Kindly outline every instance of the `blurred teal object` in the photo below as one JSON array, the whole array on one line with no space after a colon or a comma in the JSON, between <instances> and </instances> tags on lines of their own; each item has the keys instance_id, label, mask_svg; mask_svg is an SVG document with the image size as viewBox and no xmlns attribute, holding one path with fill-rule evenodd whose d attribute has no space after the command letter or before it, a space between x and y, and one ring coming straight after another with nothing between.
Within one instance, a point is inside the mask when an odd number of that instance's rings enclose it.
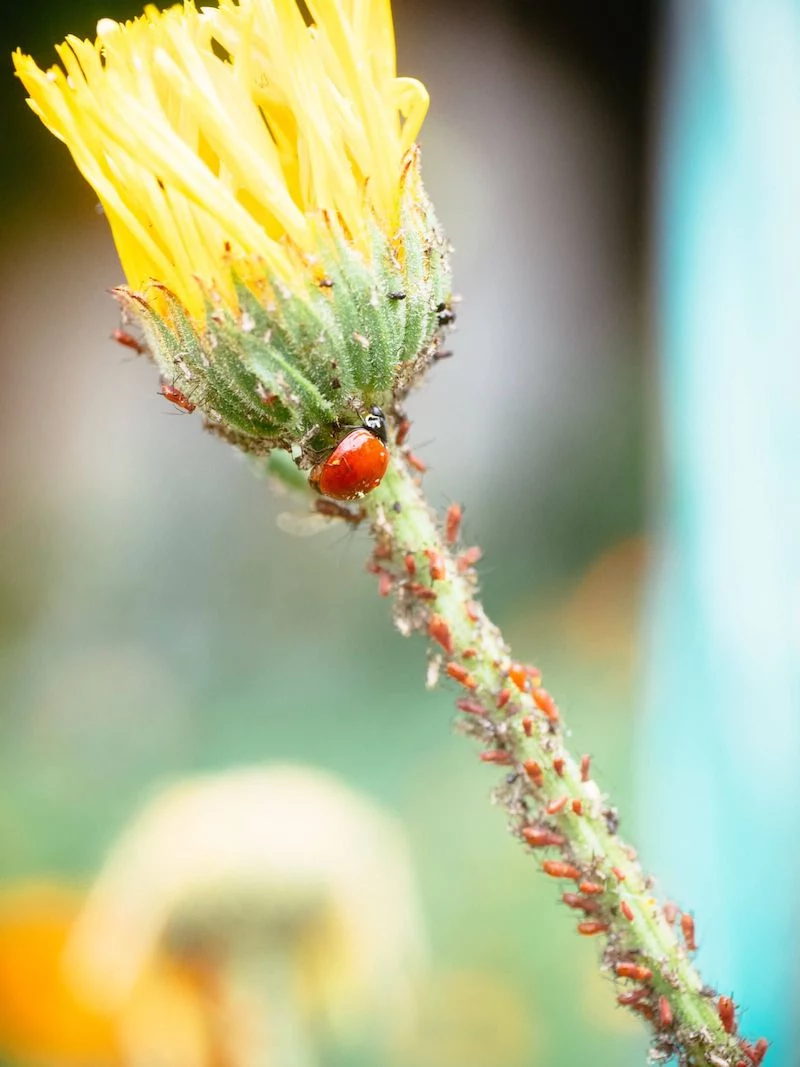
<instances>
[{"instance_id":1,"label":"blurred teal object","mask_svg":"<svg viewBox=\"0 0 800 1067\"><path fill-rule=\"evenodd\" d=\"M660 185L657 211L658 327L665 466L658 566L651 603L647 714L640 751L640 807L647 865L658 873L664 890L695 912L700 949L698 963L706 979L743 1005L742 1030L752 1040L763 1034L773 1043L767 1062L779 1067L799 1061L793 1045L798 993L798 862L800 779L800 2L788 0L675 0L666 41L663 120L657 160Z\"/></svg>"}]
</instances>

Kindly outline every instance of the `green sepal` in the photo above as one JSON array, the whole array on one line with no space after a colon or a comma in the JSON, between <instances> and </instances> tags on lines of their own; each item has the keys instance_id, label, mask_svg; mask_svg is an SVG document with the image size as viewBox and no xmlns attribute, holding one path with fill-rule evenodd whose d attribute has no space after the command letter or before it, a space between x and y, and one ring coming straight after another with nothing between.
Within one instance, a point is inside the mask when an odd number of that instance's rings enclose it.
<instances>
[{"instance_id":1,"label":"green sepal","mask_svg":"<svg viewBox=\"0 0 800 1067\"><path fill-rule=\"evenodd\" d=\"M265 278L264 292L259 294L237 277L233 279L239 311L226 310L213 292L207 292L205 320L201 325L190 318L176 297L156 282L148 292L115 291L129 317L137 321L163 377L202 411L209 426L247 452L261 457L278 448L298 454L306 467L339 438L346 427L356 425L373 403L389 408L427 368L444 336L439 316L451 293L447 244L419 181L406 169L398 232L389 236L364 205L371 256L365 258L336 219L324 215L311 220L319 244L315 265L298 258L299 274L308 276L305 291L289 291L281 281Z\"/></svg>"}]
</instances>

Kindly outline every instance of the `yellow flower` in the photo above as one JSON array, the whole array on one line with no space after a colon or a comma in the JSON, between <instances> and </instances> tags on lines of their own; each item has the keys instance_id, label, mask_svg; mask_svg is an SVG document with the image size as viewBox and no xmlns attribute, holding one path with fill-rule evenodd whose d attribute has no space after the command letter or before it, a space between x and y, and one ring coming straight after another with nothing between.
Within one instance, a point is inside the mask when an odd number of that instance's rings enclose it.
<instances>
[{"instance_id":1,"label":"yellow flower","mask_svg":"<svg viewBox=\"0 0 800 1067\"><path fill-rule=\"evenodd\" d=\"M368 209L389 235L399 226L402 168L426 113L429 97L420 81L396 77L393 29L388 0L308 0L313 23L307 26L295 0L221 0L219 7L197 9L190 1L162 12L149 5L142 16L124 24L101 19L94 42L71 36L56 49L63 66L42 71L30 57L15 52L15 67L30 95L30 106L68 149L105 208L130 287L139 291L153 278L167 286L196 317L204 317L204 294L195 277L235 306L231 265L249 282L264 274L299 292L302 255L314 256L319 242L316 225L323 212L337 218L355 246L369 256Z\"/></svg>"},{"instance_id":2,"label":"yellow flower","mask_svg":"<svg viewBox=\"0 0 800 1067\"><path fill-rule=\"evenodd\" d=\"M427 109L428 95L421 82L396 76L393 28L388 0L220 0L218 7L197 8L188 0L163 12L147 6L143 16L125 24L100 20L96 42L70 37L56 49L63 66L44 71L18 50L13 59L34 111L65 144L104 206L130 287L115 290L128 319L138 326L165 382L164 395L188 411L201 408L208 426L247 452L262 456L277 448L293 451L297 463L306 469L374 404L391 409L434 358L450 318L447 247L419 178L419 153L414 143Z\"/></svg>"}]
</instances>

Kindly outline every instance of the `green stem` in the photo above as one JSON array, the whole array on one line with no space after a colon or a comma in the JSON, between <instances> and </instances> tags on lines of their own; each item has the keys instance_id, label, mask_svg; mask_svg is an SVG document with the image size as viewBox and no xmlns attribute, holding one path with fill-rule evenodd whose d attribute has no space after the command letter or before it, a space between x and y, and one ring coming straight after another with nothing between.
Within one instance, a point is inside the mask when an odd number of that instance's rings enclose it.
<instances>
[{"instance_id":1,"label":"green stem","mask_svg":"<svg viewBox=\"0 0 800 1067\"><path fill-rule=\"evenodd\" d=\"M669 922L631 848L617 835L617 816L589 774L588 760L578 761L566 749L557 710L548 699L532 669L526 677L512 659L501 634L476 601L477 580L470 555L459 557L446 538L405 459L397 453L383 483L364 500L376 542L370 569L380 577L381 591L394 597L395 621L403 634L423 629L433 640L441 668L461 686L462 731L480 741L484 761L501 765L504 777L495 794L506 810L511 830L551 876L572 882L564 899L576 909L579 933L604 939L602 966L617 982L621 1001L651 1023L655 1053L661 1058L677 1057L682 1064L730 1067L760 1062L767 1046L752 1046L727 1031L723 1022L728 1005L704 985L689 952L693 935L690 916ZM689 933L689 946L675 933L684 923Z\"/></svg>"}]
</instances>

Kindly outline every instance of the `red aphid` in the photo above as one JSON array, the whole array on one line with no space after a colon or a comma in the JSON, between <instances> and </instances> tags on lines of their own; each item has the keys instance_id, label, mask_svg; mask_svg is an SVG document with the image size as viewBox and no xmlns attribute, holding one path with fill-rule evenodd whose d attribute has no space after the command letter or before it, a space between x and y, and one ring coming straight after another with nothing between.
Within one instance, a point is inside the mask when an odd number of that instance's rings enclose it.
<instances>
[{"instance_id":1,"label":"red aphid","mask_svg":"<svg viewBox=\"0 0 800 1067\"><path fill-rule=\"evenodd\" d=\"M581 798L574 798L571 803L571 807L574 814L579 816L583 814L583 804Z\"/></svg>"},{"instance_id":2,"label":"red aphid","mask_svg":"<svg viewBox=\"0 0 800 1067\"><path fill-rule=\"evenodd\" d=\"M487 713L482 705L476 701L465 699L460 699L456 701L456 707L461 711L468 714L483 716Z\"/></svg>"},{"instance_id":3,"label":"red aphid","mask_svg":"<svg viewBox=\"0 0 800 1067\"><path fill-rule=\"evenodd\" d=\"M626 874L619 867L615 866L610 869L619 882L623 882L626 878Z\"/></svg>"},{"instance_id":4,"label":"red aphid","mask_svg":"<svg viewBox=\"0 0 800 1067\"><path fill-rule=\"evenodd\" d=\"M437 592L431 588L418 582L410 582L406 584L407 590L418 599L426 601L433 601L437 600L438 596Z\"/></svg>"},{"instance_id":5,"label":"red aphid","mask_svg":"<svg viewBox=\"0 0 800 1067\"><path fill-rule=\"evenodd\" d=\"M161 385L161 394L166 399L179 408L187 413L191 413L196 409L196 405L190 400L176 387L162 378Z\"/></svg>"},{"instance_id":6,"label":"red aphid","mask_svg":"<svg viewBox=\"0 0 800 1067\"><path fill-rule=\"evenodd\" d=\"M111 336L115 342L134 351L138 354L144 354L147 350L145 345L141 343L138 339L129 333L119 328L114 330Z\"/></svg>"},{"instance_id":7,"label":"red aphid","mask_svg":"<svg viewBox=\"0 0 800 1067\"><path fill-rule=\"evenodd\" d=\"M431 639L438 643L447 655L452 655L454 650L454 646L452 634L449 626L445 619L439 614L433 614L430 619L428 625L428 634Z\"/></svg>"},{"instance_id":8,"label":"red aphid","mask_svg":"<svg viewBox=\"0 0 800 1067\"><path fill-rule=\"evenodd\" d=\"M443 556L437 550L428 548L423 551L428 560L430 576L432 580L443 580L446 576L446 568Z\"/></svg>"},{"instance_id":9,"label":"red aphid","mask_svg":"<svg viewBox=\"0 0 800 1067\"><path fill-rule=\"evenodd\" d=\"M510 690L506 688L500 690L496 698L496 706L499 710L506 706L511 696Z\"/></svg>"},{"instance_id":10,"label":"red aphid","mask_svg":"<svg viewBox=\"0 0 800 1067\"><path fill-rule=\"evenodd\" d=\"M753 1050L752 1061L757 1067L761 1064L769 1048L769 1042L764 1038L759 1038L756 1043Z\"/></svg>"},{"instance_id":11,"label":"red aphid","mask_svg":"<svg viewBox=\"0 0 800 1067\"><path fill-rule=\"evenodd\" d=\"M661 1029L668 1029L672 1027L673 1023L673 1014L671 1006L667 998L662 995L658 1001L658 1009L659 1025Z\"/></svg>"},{"instance_id":12,"label":"red aphid","mask_svg":"<svg viewBox=\"0 0 800 1067\"><path fill-rule=\"evenodd\" d=\"M407 553L404 558L404 566L409 577L414 577L417 571L415 556L411 553Z\"/></svg>"},{"instance_id":13,"label":"red aphid","mask_svg":"<svg viewBox=\"0 0 800 1067\"><path fill-rule=\"evenodd\" d=\"M405 442L411 427L410 419L403 417L399 423L396 435L396 443L398 447L401 447Z\"/></svg>"},{"instance_id":14,"label":"red aphid","mask_svg":"<svg viewBox=\"0 0 800 1067\"><path fill-rule=\"evenodd\" d=\"M725 996L720 996L718 1001L717 1008L719 1018L724 1030L729 1034L733 1034L735 1030L735 1006L732 998Z\"/></svg>"},{"instance_id":15,"label":"red aphid","mask_svg":"<svg viewBox=\"0 0 800 1067\"><path fill-rule=\"evenodd\" d=\"M511 764L512 760L511 754L503 750L487 750L480 753L480 758L483 762L502 765L507 765Z\"/></svg>"},{"instance_id":16,"label":"red aphid","mask_svg":"<svg viewBox=\"0 0 800 1067\"><path fill-rule=\"evenodd\" d=\"M474 566L482 557L482 550L477 546L473 546L464 550L459 556L457 560L457 567L459 574L463 574Z\"/></svg>"},{"instance_id":17,"label":"red aphid","mask_svg":"<svg viewBox=\"0 0 800 1067\"><path fill-rule=\"evenodd\" d=\"M555 815L563 812L569 800L568 796L565 795L549 803L546 808L547 815Z\"/></svg>"},{"instance_id":18,"label":"red aphid","mask_svg":"<svg viewBox=\"0 0 800 1067\"><path fill-rule=\"evenodd\" d=\"M580 773L582 782L587 782L590 777L590 765L591 759L589 755L582 755L580 763Z\"/></svg>"},{"instance_id":19,"label":"red aphid","mask_svg":"<svg viewBox=\"0 0 800 1067\"><path fill-rule=\"evenodd\" d=\"M527 737L531 737L533 732L533 719L529 716L524 716L521 720L521 724L524 732Z\"/></svg>"},{"instance_id":20,"label":"red aphid","mask_svg":"<svg viewBox=\"0 0 800 1067\"><path fill-rule=\"evenodd\" d=\"M649 1021L653 1021L655 1017L655 1012L653 1008L649 1003L643 1002L636 1002L630 1006L631 1010L641 1015Z\"/></svg>"},{"instance_id":21,"label":"red aphid","mask_svg":"<svg viewBox=\"0 0 800 1067\"><path fill-rule=\"evenodd\" d=\"M695 924L693 917L688 913L683 913L680 920L680 924L687 950L693 952L697 950Z\"/></svg>"},{"instance_id":22,"label":"red aphid","mask_svg":"<svg viewBox=\"0 0 800 1067\"><path fill-rule=\"evenodd\" d=\"M634 913L632 907L628 901L623 900L620 904L620 910L623 916L630 922L634 922Z\"/></svg>"},{"instance_id":23,"label":"red aphid","mask_svg":"<svg viewBox=\"0 0 800 1067\"><path fill-rule=\"evenodd\" d=\"M560 847L565 843L565 839L562 835L550 830L536 827L525 827L522 831L522 835L525 840L530 846L535 848L552 846L556 847Z\"/></svg>"},{"instance_id":24,"label":"red aphid","mask_svg":"<svg viewBox=\"0 0 800 1067\"><path fill-rule=\"evenodd\" d=\"M462 516L462 507L456 502L450 504L447 510L445 520L445 537L448 544L453 545L457 542L459 535Z\"/></svg>"},{"instance_id":25,"label":"red aphid","mask_svg":"<svg viewBox=\"0 0 800 1067\"><path fill-rule=\"evenodd\" d=\"M424 474L427 470L427 464L413 453L407 451L406 456L408 464L416 471L421 474Z\"/></svg>"},{"instance_id":26,"label":"red aphid","mask_svg":"<svg viewBox=\"0 0 800 1067\"><path fill-rule=\"evenodd\" d=\"M581 882L579 888L581 893L588 895L600 895L605 891L605 887L602 884L586 880Z\"/></svg>"},{"instance_id":27,"label":"red aphid","mask_svg":"<svg viewBox=\"0 0 800 1067\"><path fill-rule=\"evenodd\" d=\"M544 781L542 768L538 762L534 760L529 760L522 764L524 770L536 787L541 787Z\"/></svg>"},{"instance_id":28,"label":"red aphid","mask_svg":"<svg viewBox=\"0 0 800 1067\"><path fill-rule=\"evenodd\" d=\"M638 982L648 982L652 977L652 972L650 968L636 964L632 962L623 961L616 964L615 968L615 972L618 977L631 979Z\"/></svg>"},{"instance_id":29,"label":"red aphid","mask_svg":"<svg viewBox=\"0 0 800 1067\"><path fill-rule=\"evenodd\" d=\"M477 658L478 653L475 648L467 648L462 652L462 657L467 660L471 660Z\"/></svg>"},{"instance_id":30,"label":"red aphid","mask_svg":"<svg viewBox=\"0 0 800 1067\"><path fill-rule=\"evenodd\" d=\"M533 690L533 699L537 706L550 721L555 722L559 721L559 714L557 706L554 700L548 691L544 688L538 687Z\"/></svg>"},{"instance_id":31,"label":"red aphid","mask_svg":"<svg viewBox=\"0 0 800 1067\"><path fill-rule=\"evenodd\" d=\"M623 1006L633 1006L638 1004L644 999L650 995L650 990L641 987L640 989L628 991L618 995L617 1002Z\"/></svg>"},{"instance_id":32,"label":"red aphid","mask_svg":"<svg viewBox=\"0 0 800 1067\"><path fill-rule=\"evenodd\" d=\"M478 622L480 615L480 606L474 601L468 601L465 606L465 610L468 618L473 623Z\"/></svg>"},{"instance_id":33,"label":"red aphid","mask_svg":"<svg viewBox=\"0 0 800 1067\"><path fill-rule=\"evenodd\" d=\"M556 878L563 878L575 880L580 879L580 871L573 865L566 862L555 860L545 860L542 865L544 872L550 876Z\"/></svg>"},{"instance_id":34,"label":"red aphid","mask_svg":"<svg viewBox=\"0 0 800 1067\"><path fill-rule=\"evenodd\" d=\"M558 776L563 777L565 762L564 758L560 757L555 757L552 762L553 769Z\"/></svg>"},{"instance_id":35,"label":"red aphid","mask_svg":"<svg viewBox=\"0 0 800 1067\"><path fill-rule=\"evenodd\" d=\"M667 901L663 906L663 913L666 920L670 925L674 924L677 918L679 910L676 904L671 901Z\"/></svg>"},{"instance_id":36,"label":"red aphid","mask_svg":"<svg viewBox=\"0 0 800 1067\"><path fill-rule=\"evenodd\" d=\"M593 936L607 932L610 926L606 923L595 921L585 921L578 924L577 929L578 933L583 936Z\"/></svg>"},{"instance_id":37,"label":"red aphid","mask_svg":"<svg viewBox=\"0 0 800 1067\"><path fill-rule=\"evenodd\" d=\"M378 590L380 597L385 597L389 596L393 587L394 580L392 575L388 572L384 571L379 575Z\"/></svg>"},{"instance_id":38,"label":"red aphid","mask_svg":"<svg viewBox=\"0 0 800 1067\"><path fill-rule=\"evenodd\" d=\"M455 662L449 662L445 668L448 676L470 690L477 689L477 681L468 671L463 665Z\"/></svg>"},{"instance_id":39,"label":"red aphid","mask_svg":"<svg viewBox=\"0 0 800 1067\"><path fill-rule=\"evenodd\" d=\"M525 668L522 664L516 663L511 663L508 668L507 673L509 678L520 691L527 691L530 685L529 677Z\"/></svg>"},{"instance_id":40,"label":"red aphid","mask_svg":"<svg viewBox=\"0 0 800 1067\"><path fill-rule=\"evenodd\" d=\"M598 911L600 907L599 901L588 898L575 893L564 893L562 897L563 902L568 906L572 908L582 910L589 914Z\"/></svg>"}]
</instances>

